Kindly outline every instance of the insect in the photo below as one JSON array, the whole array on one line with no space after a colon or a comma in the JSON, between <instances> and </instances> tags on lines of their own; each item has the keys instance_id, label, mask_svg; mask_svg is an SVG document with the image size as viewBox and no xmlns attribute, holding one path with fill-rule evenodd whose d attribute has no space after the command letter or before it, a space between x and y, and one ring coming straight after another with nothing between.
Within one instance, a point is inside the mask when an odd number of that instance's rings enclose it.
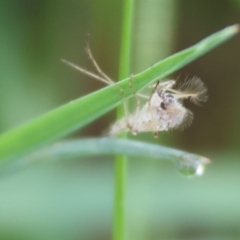
<instances>
[{"instance_id":1,"label":"insect","mask_svg":"<svg viewBox=\"0 0 240 240\"><path fill-rule=\"evenodd\" d=\"M153 88L152 94L149 97L138 93L134 94L137 100L137 107L134 113L129 115L127 109L123 95L123 103L126 115L125 117L115 122L110 128L109 135L114 136L122 132L130 132L134 135L140 132L153 132L155 137L157 137L159 131L167 131L171 129L183 129L189 126L193 119L193 113L183 106L183 99L188 99L199 106L203 102L207 101L207 89L200 78L194 77L194 78L187 80L182 84L175 88L176 82L175 80L170 80L156 84ZM93 56L88 43L86 50L89 57L96 69L98 74L93 73L72 63L62 59L63 62L81 72L98 80L108 85L114 84L114 81L101 70ZM137 97L147 98L147 100L141 108ZM134 76L130 76L130 83L131 83ZM130 88L131 84L129 84Z\"/></svg>"},{"instance_id":2,"label":"insect","mask_svg":"<svg viewBox=\"0 0 240 240\"><path fill-rule=\"evenodd\" d=\"M176 91L173 87L176 83L176 81L172 80L167 81L157 84L152 94L147 102L143 106L140 110L136 110L135 113L129 116L118 121L111 127L110 134L115 135L123 131L131 131L135 135L139 132L153 132L156 138L159 131L167 131L171 129L177 129L175 128L183 129L189 126L193 119L193 113L189 110L183 106L182 100L189 98L193 103L200 105L201 102L207 101L207 90L204 84L200 79L196 77L184 82Z\"/></svg>"}]
</instances>

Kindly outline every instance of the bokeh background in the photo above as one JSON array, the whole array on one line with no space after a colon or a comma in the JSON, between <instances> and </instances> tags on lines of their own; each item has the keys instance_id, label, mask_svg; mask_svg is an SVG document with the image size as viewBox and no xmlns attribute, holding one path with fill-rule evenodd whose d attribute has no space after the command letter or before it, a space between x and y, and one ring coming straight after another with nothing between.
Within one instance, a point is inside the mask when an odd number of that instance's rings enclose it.
<instances>
[{"instance_id":1,"label":"bokeh background","mask_svg":"<svg viewBox=\"0 0 240 240\"><path fill-rule=\"evenodd\" d=\"M195 119L191 127L182 132L174 131L160 134L160 138L156 140L149 134L142 134L136 138L145 141L159 143L208 156L212 161L204 176L199 178L186 178L178 174L173 165L149 159L129 159L128 170L127 208L128 222L128 236L130 240L160 239L240 239L240 109L240 35L168 77L181 78L196 76L202 78L209 90L209 101L200 108L190 104L186 104L195 114ZM11 1L3 0L0 5L0 133L18 126L72 100L101 88L103 84L87 77L63 64L59 59L64 58L92 71L92 65L85 53L87 34L90 34L90 45L95 57L102 68L112 79L117 79L122 15L122 2L107 0L16 0ZM0 239L111 239L113 214L114 165L113 157L78 159L68 162L40 163L33 163L22 170L0 178ZM240 23L240 2L232 0L213 1L171 0L135 0L132 45L132 72L137 73L168 56L192 45L209 35L230 25ZM68 138L100 136L114 120L115 112L107 114Z\"/></svg>"}]
</instances>

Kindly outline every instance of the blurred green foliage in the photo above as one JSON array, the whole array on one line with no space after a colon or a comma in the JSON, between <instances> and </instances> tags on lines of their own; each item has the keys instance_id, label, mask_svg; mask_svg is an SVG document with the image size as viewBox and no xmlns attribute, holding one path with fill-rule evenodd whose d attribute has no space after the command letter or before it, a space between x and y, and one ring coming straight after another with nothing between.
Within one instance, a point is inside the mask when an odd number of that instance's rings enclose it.
<instances>
[{"instance_id":1,"label":"blurred green foliage","mask_svg":"<svg viewBox=\"0 0 240 240\"><path fill-rule=\"evenodd\" d=\"M239 111L240 45L237 37L179 71L173 77L200 76L209 89L210 100L201 108L189 107L195 112L194 124L184 132L162 133L169 138L169 145L209 156L212 160L212 164L204 176L196 179L186 179L177 174L170 166L147 159L136 159L130 162L128 174L128 227L129 239L240 239L239 172L240 113ZM65 103L100 88L101 84L74 71L61 63L60 59L65 58L91 69L91 65L84 52L86 36L90 32L91 49L103 70L113 78L117 79L122 6L121 1L97 0L46 1L18 0L18 1L0 1L0 131L3 132L17 126ZM113 162L107 158L95 158L57 163L31 163L25 170L1 179L0 186L0 239L111 239L113 192ZM158 0L153 1L140 0L135 3L136 8L133 42L133 72L151 65L165 56L190 46L212 33L225 27L240 22L240 9L235 1L200 1L182 0L178 1ZM100 134L111 124L112 116L106 115L77 134L77 136L95 136ZM152 56L148 56L144 67L145 55L138 55L141 51L147 53L148 49ZM140 19L144 19L143 24L137 25ZM149 28L148 19L153 22ZM167 40L162 40L162 32Z\"/></svg>"}]
</instances>

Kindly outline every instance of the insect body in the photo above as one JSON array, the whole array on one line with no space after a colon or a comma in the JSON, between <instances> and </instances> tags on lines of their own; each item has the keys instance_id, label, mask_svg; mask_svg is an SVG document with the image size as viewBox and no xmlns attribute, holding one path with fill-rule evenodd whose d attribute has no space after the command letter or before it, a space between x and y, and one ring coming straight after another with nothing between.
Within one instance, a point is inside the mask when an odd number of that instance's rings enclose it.
<instances>
[{"instance_id":1,"label":"insect body","mask_svg":"<svg viewBox=\"0 0 240 240\"><path fill-rule=\"evenodd\" d=\"M198 78L194 78L186 82L177 90L172 89L172 87L176 82L172 80L161 83L156 86L155 90L149 100L143 105L142 109L138 110L133 114L122 119L118 121L111 127L110 134L112 135L116 135L123 131L130 131L135 135L139 132L152 132L156 134L160 131L167 131L171 129L178 128L183 129L191 124L193 117L193 113L187 109L183 106L182 99L188 98L197 104L207 100L207 96L206 94L207 90L202 81Z\"/></svg>"}]
</instances>

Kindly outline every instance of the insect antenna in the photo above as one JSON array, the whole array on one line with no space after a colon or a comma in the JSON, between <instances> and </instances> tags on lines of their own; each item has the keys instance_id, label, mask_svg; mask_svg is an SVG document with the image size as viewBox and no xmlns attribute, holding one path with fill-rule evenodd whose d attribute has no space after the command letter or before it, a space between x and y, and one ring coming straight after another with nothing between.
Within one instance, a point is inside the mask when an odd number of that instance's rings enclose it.
<instances>
[{"instance_id":1,"label":"insect antenna","mask_svg":"<svg viewBox=\"0 0 240 240\"><path fill-rule=\"evenodd\" d=\"M171 92L176 94L174 94L175 97L180 99L189 98L191 102L195 103L193 104L201 105L202 102L206 102L208 100L207 89L206 87L200 78L194 77L193 79L187 80L176 89L178 90L173 89L169 89L167 90Z\"/></svg>"}]
</instances>

